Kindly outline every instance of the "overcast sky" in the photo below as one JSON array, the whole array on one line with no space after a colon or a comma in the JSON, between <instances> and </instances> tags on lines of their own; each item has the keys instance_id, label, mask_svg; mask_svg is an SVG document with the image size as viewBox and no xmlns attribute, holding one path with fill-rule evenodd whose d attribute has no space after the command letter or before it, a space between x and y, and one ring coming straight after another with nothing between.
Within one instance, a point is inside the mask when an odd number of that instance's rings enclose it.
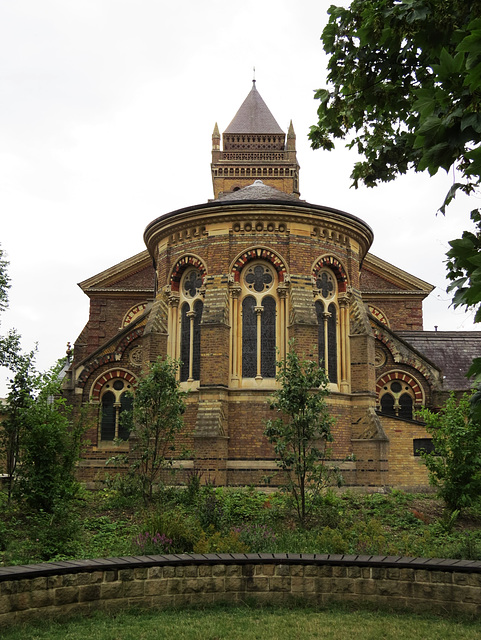
<instances>
[{"instance_id":1,"label":"overcast sky","mask_svg":"<svg viewBox=\"0 0 481 640\"><path fill-rule=\"evenodd\" d=\"M222 133L250 90L255 65L258 91L285 132L292 118L297 136L301 199L344 210L363 219L375 230L371 252L437 287L425 304L424 329L473 330L472 317L449 308L443 260L449 242L468 227L471 204L461 198L444 217L435 214L454 176L410 175L376 189L351 189L349 176L355 156L340 145L334 152L311 151L306 136L317 117L313 91L325 84L326 62L319 39L331 1L249 0L237 4L218 0L134 0L13 0L0 3L0 242L10 261L10 308L1 318L1 333L14 326L22 336L25 350L38 343L37 365L44 370L65 354L66 342L74 342L88 318L88 299L75 284L143 250L143 230L152 219L181 207L201 203L212 197L210 170L211 136L216 120ZM0 382L0 396L5 394L5 375Z\"/></svg>"}]
</instances>

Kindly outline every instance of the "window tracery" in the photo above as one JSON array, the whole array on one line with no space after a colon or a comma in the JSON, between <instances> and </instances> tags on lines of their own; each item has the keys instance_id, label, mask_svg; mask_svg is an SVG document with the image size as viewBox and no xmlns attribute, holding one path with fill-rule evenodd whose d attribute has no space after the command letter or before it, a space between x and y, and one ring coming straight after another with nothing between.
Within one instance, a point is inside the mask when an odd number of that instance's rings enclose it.
<instances>
[{"instance_id":1,"label":"window tracery","mask_svg":"<svg viewBox=\"0 0 481 640\"><path fill-rule=\"evenodd\" d=\"M386 414L410 420L414 419L414 413L417 407L421 407L424 402L422 390L418 382L408 374L400 371L394 371L383 375L377 382L378 402L381 411Z\"/></svg>"},{"instance_id":2,"label":"window tracery","mask_svg":"<svg viewBox=\"0 0 481 640\"><path fill-rule=\"evenodd\" d=\"M192 255L186 255L179 259L173 268L170 280L171 287L168 299L169 306L168 323L169 338L167 346L167 355L176 360L181 360L179 378L181 382L190 382L199 381L201 368L200 355L201 326L203 311L203 298L205 294L205 287L206 269L201 259Z\"/></svg>"},{"instance_id":3,"label":"window tracery","mask_svg":"<svg viewBox=\"0 0 481 640\"><path fill-rule=\"evenodd\" d=\"M318 323L318 352L319 364L324 367L331 383L338 384L338 320L337 297L337 283L333 273L327 269L322 269L318 274L316 279L317 297L315 304L316 312Z\"/></svg>"},{"instance_id":4,"label":"window tracery","mask_svg":"<svg viewBox=\"0 0 481 640\"><path fill-rule=\"evenodd\" d=\"M181 282L180 293L180 307L181 311L180 320L180 357L181 361L180 374L180 382L200 380L200 350L201 322L203 310L203 303L201 299L201 290L203 282L202 275L199 269L192 268L186 270L183 275Z\"/></svg>"},{"instance_id":5,"label":"window tracery","mask_svg":"<svg viewBox=\"0 0 481 640\"><path fill-rule=\"evenodd\" d=\"M271 384L276 375L276 364L278 357L283 358L286 351L286 314L288 279L284 264L280 257L267 249L255 248L247 251L234 262L230 279L230 294L231 300L230 309L231 341L230 353L231 371L231 384L248 387L255 380L257 384Z\"/></svg>"},{"instance_id":6,"label":"window tracery","mask_svg":"<svg viewBox=\"0 0 481 640\"><path fill-rule=\"evenodd\" d=\"M123 411L132 411L133 399L133 389L131 383L126 380L119 378L115 378L105 383L100 393L100 406L101 404L99 432L100 441L112 441L115 439L127 440L129 436L129 432L123 424L121 418Z\"/></svg>"},{"instance_id":7,"label":"window tracery","mask_svg":"<svg viewBox=\"0 0 481 640\"><path fill-rule=\"evenodd\" d=\"M312 272L314 292L314 302L318 326L318 352L319 364L324 367L331 383L337 385L340 391L348 392L350 388L349 323L349 295L347 291L347 276L340 262L332 256L325 256L317 261Z\"/></svg>"},{"instance_id":8,"label":"window tracery","mask_svg":"<svg viewBox=\"0 0 481 640\"><path fill-rule=\"evenodd\" d=\"M244 269L242 273L242 286L244 290L244 296L242 302L242 378L276 378L276 299L269 294L276 280L275 272L269 264L264 262L251 262Z\"/></svg>"}]
</instances>

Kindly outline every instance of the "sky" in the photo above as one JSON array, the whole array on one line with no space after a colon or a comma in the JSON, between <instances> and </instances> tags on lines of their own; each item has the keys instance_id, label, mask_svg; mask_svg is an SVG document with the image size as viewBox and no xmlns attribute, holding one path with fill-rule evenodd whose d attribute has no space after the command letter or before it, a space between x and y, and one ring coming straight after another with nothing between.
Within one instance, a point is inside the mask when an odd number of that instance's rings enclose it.
<instances>
[{"instance_id":1,"label":"sky","mask_svg":"<svg viewBox=\"0 0 481 640\"><path fill-rule=\"evenodd\" d=\"M448 243L469 227L469 211L477 205L462 197L450 207L445 218L436 212L455 176L410 174L374 189L351 188L350 173L357 156L340 142L332 152L310 150L307 133L316 120L314 90L325 86L327 60L319 40L331 1L254 0L232 3L219 0L81 0L18 0L0 3L0 244L7 255L11 285L8 310L0 317L0 333L16 327L26 351L37 345L36 363L44 371L65 355L67 341L73 343L88 319L88 299L76 284L145 249L142 234L149 221L178 208L201 203L213 197L210 170L212 132L216 121L222 133L251 89L254 66L257 89L285 132L292 118L297 137L301 199L347 211L368 223L375 232L372 253L436 287L423 306L425 330L474 330L472 316L450 307L444 264ZM6 393L7 372L0 370L0 397Z\"/></svg>"}]
</instances>

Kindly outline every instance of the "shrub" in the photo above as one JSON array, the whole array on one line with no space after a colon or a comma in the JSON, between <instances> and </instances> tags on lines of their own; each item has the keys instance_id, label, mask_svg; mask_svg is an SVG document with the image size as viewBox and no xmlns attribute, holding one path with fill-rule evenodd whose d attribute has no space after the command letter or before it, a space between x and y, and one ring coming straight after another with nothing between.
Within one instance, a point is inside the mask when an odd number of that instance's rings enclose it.
<instances>
[{"instance_id":1,"label":"shrub","mask_svg":"<svg viewBox=\"0 0 481 640\"><path fill-rule=\"evenodd\" d=\"M246 553L250 551L249 547L241 540L238 532L233 530L224 533L216 531L211 526L207 532L202 532L198 540L194 546L194 553Z\"/></svg>"},{"instance_id":2,"label":"shrub","mask_svg":"<svg viewBox=\"0 0 481 640\"><path fill-rule=\"evenodd\" d=\"M148 532L138 534L133 540L134 547L136 548L136 551L142 555L158 555L172 552L172 547L173 541L164 534L156 533L153 535Z\"/></svg>"},{"instance_id":3,"label":"shrub","mask_svg":"<svg viewBox=\"0 0 481 640\"><path fill-rule=\"evenodd\" d=\"M144 522L144 528L153 536L159 531L172 541L172 553L178 553L193 551L195 543L198 541L202 533L202 529L198 520L194 517L177 508L174 509L150 511L147 515Z\"/></svg>"},{"instance_id":4,"label":"shrub","mask_svg":"<svg viewBox=\"0 0 481 640\"><path fill-rule=\"evenodd\" d=\"M434 413L427 409L423 409L418 413L426 423L426 429L432 436L435 452L422 454L428 470L431 484L437 487L439 496L444 500L448 508L452 511L459 510L469 507L478 499L481 492L481 426L477 418L471 416L471 404L470 397L466 393L458 402L452 393L438 413Z\"/></svg>"}]
</instances>

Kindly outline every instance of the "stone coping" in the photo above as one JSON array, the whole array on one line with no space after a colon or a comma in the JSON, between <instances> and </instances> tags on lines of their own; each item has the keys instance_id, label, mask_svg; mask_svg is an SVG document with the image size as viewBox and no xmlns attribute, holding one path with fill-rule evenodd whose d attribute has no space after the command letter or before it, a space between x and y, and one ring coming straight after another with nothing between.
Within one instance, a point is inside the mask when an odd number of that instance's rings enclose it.
<instances>
[{"instance_id":1,"label":"stone coping","mask_svg":"<svg viewBox=\"0 0 481 640\"><path fill-rule=\"evenodd\" d=\"M246 554L226 553L190 554L177 554L136 556L77 560L0 567L0 582L16 580L30 579L55 575L70 574L121 569L131 569L170 566L203 565L249 565L282 564L319 566L376 567L467 573L481 573L481 561L394 556L386 556L335 554L253 553Z\"/></svg>"}]
</instances>

